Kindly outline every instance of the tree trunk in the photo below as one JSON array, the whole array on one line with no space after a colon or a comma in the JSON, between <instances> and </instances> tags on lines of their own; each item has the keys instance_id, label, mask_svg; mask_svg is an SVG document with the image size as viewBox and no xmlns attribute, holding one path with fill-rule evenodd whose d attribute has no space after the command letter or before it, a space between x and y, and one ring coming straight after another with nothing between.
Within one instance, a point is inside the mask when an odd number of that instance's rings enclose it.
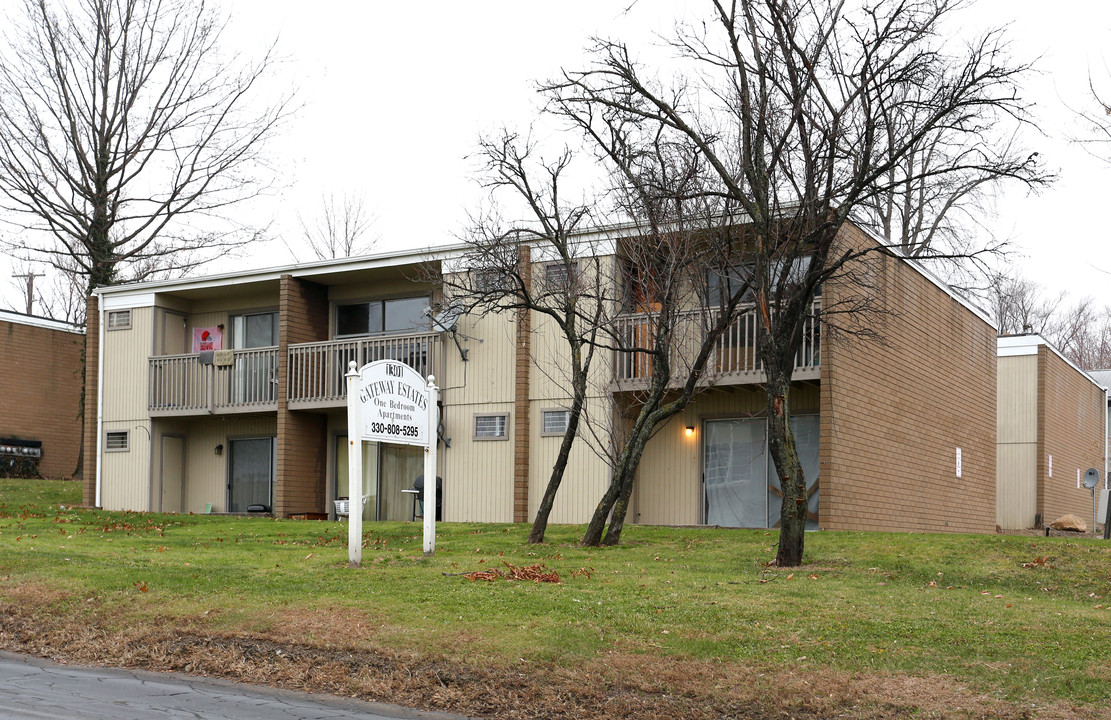
<instances>
[{"instance_id":1,"label":"tree trunk","mask_svg":"<svg viewBox=\"0 0 1111 720\"><path fill-rule=\"evenodd\" d=\"M798 456L793 433L790 424L789 394L790 386L790 375L767 366L766 395L767 399L768 443L769 451L779 478L782 497L780 539L776 562L779 567L793 567L802 564L807 514L806 482Z\"/></svg>"},{"instance_id":2,"label":"tree trunk","mask_svg":"<svg viewBox=\"0 0 1111 720\"><path fill-rule=\"evenodd\" d=\"M543 543L549 516L566 468L579 423L585 398L585 375L583 375L582 387L576 382L566 430L544 494L541 500L528 540L532 544Z\"/></svg>"}]
</instances>

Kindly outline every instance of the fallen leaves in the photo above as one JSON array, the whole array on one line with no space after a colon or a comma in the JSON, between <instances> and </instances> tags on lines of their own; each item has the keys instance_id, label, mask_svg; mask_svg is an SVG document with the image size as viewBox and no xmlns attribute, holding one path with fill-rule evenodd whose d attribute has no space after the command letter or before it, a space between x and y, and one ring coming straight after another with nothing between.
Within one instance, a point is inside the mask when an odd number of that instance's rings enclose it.
<instances>
[{"instance_id":1,"label":"fallen leaves","mask_svg":"<svg viewBox=\"0 0 1111 720\"><path fill-rule=\"evenodd\" d=\"M1053 569L1053 565L1049 563L1050 557L1048 556L1039 556L1041 557L1036 557L1031 561L1022 563L1022 568L1035 568L1042 567L1048 569Z\"/></svg>"},{"instance_id":2,"label":"fallen leaves","mask_svg":"<svg viewBox=\"0 0 1111 720\"><path fill-rule=\"evenodd\" d=\"M537 583L562 583L557 571L547 569L545 565L541 563L528 566L517 566L503 561L504 569L492 568L487 570L475 571L461 575L470 580L492 581L503 578L509 581L529 581ZM584 567L572 573L573 577L581 571L591 577Z\"/></svg>"}]
</instances>

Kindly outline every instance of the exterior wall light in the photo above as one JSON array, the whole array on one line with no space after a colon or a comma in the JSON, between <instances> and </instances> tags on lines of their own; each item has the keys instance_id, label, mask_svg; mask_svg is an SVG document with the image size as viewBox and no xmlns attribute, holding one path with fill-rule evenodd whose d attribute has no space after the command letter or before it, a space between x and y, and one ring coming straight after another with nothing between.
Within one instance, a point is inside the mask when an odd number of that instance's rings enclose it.
<instances>
[{"instance_id":1,"label":"exterior wall light","mask_svg":"<svg viewBox=\"0 0 1111 720\"><path fill-rule=\"evenodd\" d=\"M215 446L214 451L215 455L218 456L222 455L223 451L224 448L222 444L219 444Z\"/></svg>"},{"instance_id":2,"label":"exterior wall light","mask_svg":"<svg viewBox=\"0 0 1111 720\"><path fill-rule=\"evenodd\" d=\"M685 433L688 438L693 437L695 429L693 425L688 425L685 429Z\"/></svg>"}]
</instances>

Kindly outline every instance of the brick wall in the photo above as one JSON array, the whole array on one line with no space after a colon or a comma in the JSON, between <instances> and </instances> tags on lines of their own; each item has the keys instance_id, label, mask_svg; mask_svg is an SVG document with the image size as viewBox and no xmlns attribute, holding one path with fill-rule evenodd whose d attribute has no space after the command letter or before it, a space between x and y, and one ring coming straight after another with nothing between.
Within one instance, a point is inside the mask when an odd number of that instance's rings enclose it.
<instances>
[{"instance_id":1,"label":"brick wall","mask_svg":"<svg viewBox=\"0 0 1111 720\"><path fill-rule=\"evenodd\" d=\"M328 340L328 297L326 287L286 275L280 279L279 353L280 361L277 420L277 474L275 490L275 515L280 517L293 513L326 511L326 483L327 433L326 416L319 413L289 411L288 406L288 348L290 344Z\"/></svg>"},{"instance_id":2,"label":"brick wall","mask_svg":"<svg viewBox=\"0 0 1111 720\"><path fill-rule=\"evenodd\" d=\"M993 532L995 526L996 334L993 328L901 260L877 257L870 267L860 268L861 276L872 280L876 289L864 291L844 280L828 282L823 303L826 310L855 294L868 295L875 307L855 321L851 316L833 316L830 321L848 331L868 329L880 336L872 340L825 329L822 363L820 526L828 529ZM859 230L849 226L843 238L857 248L873 242ZM956 477L956 450L962 450L962 477Z\"/></svg>"},{"instance_id":3,"label":"brick wall","mask_svg":"<svg viewBox=\"0 0 1111 720\"><path fill-rule=\"evenodd\" d=\"M93 506L96 500L97 449L98 431L97 425L99 350L99 312L98 297L90 296L87 301L85 347L85 387L83 445L83 496L82 503L87 506Z\"/></svg>"},{"instance_id":4,"label":"brick wall","mask_svg":"<svg viewBox=\"0 0 1111 720\"><path fill-rule=\"evenodd\" d=\"M1102 469L1104 464L1105 421L1104 392L1044 344L1038 347L1038 449L1037 470L1038 486L1037 509L1044 523L1049 523L1064 514L1073 513L1090 522L1092 514L1092 498L1089 489L1077 489L1077 469L1083 474L1088 468ZM1049 455L1053 457L1053 475L1049 475Z\"/></svg>"},{"instance_id":5,"label":"brick wall","mask_svg":"<svg viewBox=\"0 0 1111 720\"><path fill-rule=\"evenodd\" d=\"M515 344L514 426L514 477L513 520L517 523L528 522L529 486L530 465L529 460L530 420L530 375L532 366L531 355L531 311L517 310ZM519 250L520 273L526 284L526 291L531 285L531 261L530 250L527 246Z\"/></svg>"},{"instance_id":6,"label":"brick wall","mask_svg":"<svg viewBox=\"0 0 1111 720\"><path fill-rule=\"evenodd\" d=\"M0 437L42 441L42 454L39 466L40 473L46 477L70 476L75 472L81 443L81 424L79 414L81 390L81 351L84 338L81 334L0 320L0 396L4 399L5 409L0 414Z\"/></svg>"}]
</instances>

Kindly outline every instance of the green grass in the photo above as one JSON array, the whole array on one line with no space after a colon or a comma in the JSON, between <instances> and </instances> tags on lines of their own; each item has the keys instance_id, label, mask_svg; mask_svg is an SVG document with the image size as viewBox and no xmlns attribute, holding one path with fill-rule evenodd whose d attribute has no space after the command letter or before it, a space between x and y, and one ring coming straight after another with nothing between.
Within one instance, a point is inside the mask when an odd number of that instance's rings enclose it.
<instances>
[{"instance_id":1,"label":"green grass","mask_svg":"<svg viewBox=\"0 0 1111 720\"><path fill-rule=\"evenodd\" d=\"M503 663L535 657L569 665L616 648L626 652L784 666L948 676L1004 697L1106 703L1111 697L1111 675L1101 670L1111 658L1111 541L1044 537L822 532L808 535L804 567L789 571L764 567L774 556L775 532L627 527L621 547L588 550L575 546L581 527L552 527L547 545L527 546L525 525L440 524L435 558L421 558L421 526L414 523L368 524L363 568L348 569L345 523L78 510L79 485L52 481L0 480L0 602L18 585L42 585L62 591L55 610L81 614L89 598L117 623L204 623L216 630L268 633L287 611L325 608L360 612L378 627L377 641L405 651L431 647L448 654ZM450 574L501 566L502 561L518 565L541 563L560 573L563 583L476 582ZM1049 557L1047 565L1022 566L1040 557Z\"/></svg>"}]
</instances>

